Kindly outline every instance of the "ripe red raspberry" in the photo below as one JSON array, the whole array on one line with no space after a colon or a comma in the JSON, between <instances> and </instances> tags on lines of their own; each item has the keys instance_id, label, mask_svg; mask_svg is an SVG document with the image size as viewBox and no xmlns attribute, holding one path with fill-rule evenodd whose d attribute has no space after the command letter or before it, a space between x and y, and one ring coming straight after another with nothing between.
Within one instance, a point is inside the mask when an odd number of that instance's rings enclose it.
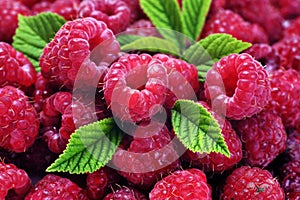
<instances>
[{"instance_id":1,"label":"ripe red raspberry","mask_svg":"<svg viewBox=\"0 0 300 200\"><path fill-rule=\"evenodd\" d=\"M300 160L300 132L298 131L293 131L293 132L288 134L286 146L286 153L292 161L293 160Z\"/></svg>"},{"instance_id":2,"label":"ripe red raspberry","mask_svg":"<svg viewBox=\"0 0 300 200\"><path fill-rule=\"evenodd\" d=\"M41 0L16 0L20 2L29 8L30 8L35 4L39 2Z\"/></svg>"},{"instance_id":3,"label":"ripe red raspberry","mask_svg":"<svg viewBox=\"0 0 300 200\"><path fill-rule=\"evenodd\" d=\"M208 19L204 26L201 37L202 38L214 33L226 33L231 35L236 38L246 42L255 43L268 43L268 38L264 30L258 25L247 22L240 16L237 14L229 10L220 9L214 13L212 13L211 17Z\"/></svg>"},{"instance_id":4,"label":"ripe red raspberry","mask_svg":"<svg viewBox=\"0 0 300 200\"><path fill-rule=\"evenodd\" d=\"M272 71L269 75L272 89L271 94L271 99L268 105L269 109L271 109L275 111L281 116L283 123L286 129L287 128L300 127L300 102L299 98L300 88L300 73L293 69L285 70L280 69L278 70Z\"/></svg>"},{"instance_id":5,"label":"ripe red raspberry","mask_svg":"<svg viewBox=\"0 0 300 200\"><path fill-rule=\"evenodd\" d=\"M150 20L142 19L141 19L128 26L125 31L126 34L130 34L144 36L154 36L159 37L160 35Z\"/></svg>"},{"instance_id":6,"label":"ripe red raspberry","mask_svg":"<svg viewBox=\"0 0 300 200\"><path fill-rule=\"evenodd\" d=\"M285 150L287 137L281 118L275 113L269 110L264 110L256 115L237 122L235 128L237 132L240 136L244 146L244 158L246 163L252 166L262 167L266 167L270 163L281 153Z\"/></svg>"},{"instance_id":7,"label":"ripe red raspberry","mask_svg":"<svg viewBox=\"0 0 300 200\"><path fill-rule=\"evenodd\" d=\"M108 28L112 30L114 34L120 33L120 32L124 31L129 24L130 22L130 9L129 7L124 1L120 0L83 0L80 4L78 11L78 17L92 17L98 20L102 21L106 23Z\"/></svg>"},{"instance_id":8,"label":"ripe red raspberry","mask_svg":"<svg viewBox=\"0 0 300 200\"><path fill-rule=\"evenodd\" d=\"M239 162L242 158L242 144L239 138L236 134L229 121L223 119L211 110L205 102L198 102L202 105L217 119L222 129L222 134L224 138L230 152L230 156L229 158L219 153L215 153L215 152L208 154L195 153L191 151L187 150L183 156L183 159L189 162L192 166L199 167L205 171L222 172L231 168Z\"/></svg>"},{"instance_id":9,"label":"ripe red raspberry","mask_svg":"<svg viewBox=\"0 0 300 200\"><path fill-rule=\"evenodd\" d=\"M256 23L258 24L265 29L271 42L273 42L279 40L282 36L283 29L282 25L283 21L283 18L278 10L271 4L269 0L242 0L244 1L236 0L226 0L226 8L230 9L239 14L246 20L252 23Z\"/></svg>"},{"instance_id":10,"label":"ripe red raspberry","mask_svg":"<svg viewBox=\"0 0 300 200\"><path fill-rule=\"evenodd\" d=\"M294 192L290 193L287 193L286 198L289 200L300 200L300 192Z\"/></svg>"},{"instance_id":11,"label":"ripe red raspberry","mask_svg":"<svg viewBox=\"0 0 300 200\"><path fill-rule=\"evenodd\" d=\"M286 20L284 24L284 37L300 36L300 17L297 17L297 18L290 20Z\"/></svg>"},{"instance_id":12,"label":"ripe red raspberry","mask_svg":"<svg viewBox=\"0 0 300 200\"><path fill-rule=\"evenodd\" d=\"M294 160L296 161L291 161L287 163L282 167L281 172L282 181L281 182L282 186L284 189L286 193L300 192L300 161L298 160Z\"/></svg>"},{"instance_id":13,"label":"ripe red raspberry","mask_svg":"<svg viewBox=\"0 0 300 200\"><path fill-rule=\"evenodd\" d=\"M226 109L226 113L220 113L222 114L226 114L226 117L237 120L249 117L261 111L269 101L270 93L270 84L268 74L261 64L248 54L244 53L240 54L233 54L224 57L214 64L212 68L207 72L205 84L205 92L206 98L211 100L215 107Z\"/></svg>"},{"instance_id":14,"label":"ripe red raspberry","mask_svg":"<svg viewBox=\"0 0 300 200\"><path fill-rule=\"evenodd\" d=\"M175 199L206 200L210 200L212 199L210 186L207 184L206 175L201 171L197 169L193 168L192 169L182 170L178 170L164 178L156 183L154 187L150 192L149 196L150 200L165 199Z\"/></svg>"},{"instance_id":15,"label":"ripe red raspberry","mask_svg":"<svg viewBox=\"0 0 300 200\"><path fill-rule=\"evenodd\" d=\"M0 183L1 181L0 188L0 199L23 199L24 197L29 191L31 187L31 181L27 174L24 170L20 169L18 169L15 165L11 164L6 164L2 162L0 162Z\"/></svg>"},{"instance_id":16,"label":"ripe red raspberry","mask_svg":"<svg viewBox=\"0 0 300 200\"><path fill-rule=\"evenodd\" d=\"M169 132L166 126L157 122L154 122L146 126L140 125L134 133L133 141L130 144L129 149L118 149L113 158L113 163L117 168L119 173L124 177L130 182L139 187L143 189L150 189L156 182L156 181L169 173L178 169L180 165L179 164L178 156L171 141L171 137Z\"/></svg>"},{"instance_id":17,"label":"ripe red raspberry","mask_svg":"<svg viewBox=\"0 0 300 200\"><path fill-rule=\"evenodd\" d=\"M284 18L289 19L294 18L300 15L300 9L299 11L300 3L299 1L291 0L271 0L274 6L278 8L281 14Z\"/></svg>"},{"instance_id":18,"label":"ripe red raspberry","mask_svg":"<svg viewBox=\"0 0 300 200\"><path fill-rule=\"evenodd\" d=\"M34 142L39 132L39 121L36 110L33 108L24 92L14 87L10 86L6 86L0 89L0 139L0 147L1 147L10 151L19 152L25 152Z\"/></svg>"},{"instance_id":19,"label":"ripe red raspberry","mask_svg":"<svg viewBox=\"0 0 300 200\"><path fill-rule=\"evenodd\" d=\"M87 198L84 194L82 189L77 185L68 179L67 178L63 178L59 176L51 174L48 174L34 186L30 192L25 198L25 200L49 199L58 200L64 199L73 200L87 200Z\"/></svg>"},{"instance_id":20,"label":"ripe red raspberry","mask_svg":"<svg viewBox=\"0 0 300 200\"><path fill-rule=\"evenodd\" d=\"M130 9L130 23L133 23L139 19L142 11L140 7L139 0L121 0L126 3Z\"/></svg>"},{"instance_id":21,"label":"ripe red raspberry","mask_svg":"<svg viewBox=\"0 0 300 200\"><path fill-rule=\"evenodd\" d=\"M106 197L102 200L146 200L148 199L144 194L137 190L136 189L123 186L109 194L105 196Z\"/></svg>"},{"instance_id":22,"label":"ripe red raspberry","mask_svg":"<svg viewBox=\"0 0 300 200\"><path fill-rule=\"evenodd\" d=\"M0 16L1 20L0 27L0 41L11 43L12 41L13 36L15 33L15 31L18 26L18 14L21 14L26 16L31 14L31 11L24 5L22 3L15 0L1 0L0 3L1 10L0 11Z\"/></svg>"},{"instance_id":23,"label":"ripe red raspberry","mask_svg":"<svg viewBox=\"0 0 300 200\"><path fill-rule=\"evenodd\" d=\"M35 15L40 13L43 12L47 12L51 6L53 2L52 2L49 0L39 0L38 2L33 5L31 9L33 14Z\"/></svg>"},{"instance_id":24,"label":"ripe red raspberry","mask_svg":"<svg viewBox=\"0 0 300 200\"><path fill-rule=\"evenodd\" d=\"M92 84L91 80L100 80L104 75L110 62L115 59L114 56L119 53L119 45L111 31L107 27L105 23L89 17L89 18L78 19L73 21L69 21L61 27L61 28L56 34L54 38L45 48L40 58L40 63L42 75L52 84L61 87L65 87L70 90L72 89L75 79L80 80L79 83L86 85ZM80 69L80 74L77 73Z\"/></svg>"},{"instance_id":25,"label":"ripe red raspberry","mask_svg":"<svg viewBox=\"0 0 300 200\"><path fill-rule=\"evenodd\" d=\"M19 88L25 92L27 92L31 89L34 84L36 80L37 73L33 66L30 62L22 53L17 51L9 44L4 42L0 42L0 86L2 87L6 85L10 85Z\"/></svg>"},{"instance_id":26,"label":"ripe red raspberry","mask_svg":"<svg viewBox=\"0 0 300 200\"><path fill-rule=\"evenodd\" d=\"M220 200L243 199L252 199L275 200L284 200L284 194L283 190L280 186L279 182L274 178L272 177L271 173L266 170L261 169L256 167L243 166L236 169L228 176L226 180L226 184L220 197Z\"/></svg>"}]
</instances>

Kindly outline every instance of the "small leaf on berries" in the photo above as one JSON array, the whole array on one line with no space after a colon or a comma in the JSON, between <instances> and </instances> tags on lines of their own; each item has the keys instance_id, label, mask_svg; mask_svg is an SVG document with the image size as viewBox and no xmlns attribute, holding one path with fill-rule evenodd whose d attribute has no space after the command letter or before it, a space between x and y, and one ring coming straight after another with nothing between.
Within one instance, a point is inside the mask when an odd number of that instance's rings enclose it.
<instances>
[{"instance_id":1,"label":"small leaf on berries","mask_svg":"<svg viewBox=\"0 0 300 200\"><path fill-rule=\"evenodd\" d=\"M120 35L116 35L118 36L116 37L120 45L121 46L125 46L123 45L129 44L143 37L141 36L129 34L118 34Z\"/></svg>"},{"instance_id":2,"label":"small leaf on berries","mask_svg":"<svg viewBox=\"0 0 300 200\"><path fill-rule=\"evenodd\" d=\"M172 110L172 123L175 133L184 146L188 149L194 152L206 153L215 152L220 153L228 157L230 156L229 150L221 133L221 129L218 123L214 117L201 105L195 102L188 100L177 100Z\"/></svg>"},{"instance_id":3,"label":"small leaf on berries","mask_svg":"<svg viewBox=\"0 0 300 200\"><path fill-rule=\"evenodd\" d=\"M49 12L43 13L33 16L26 16L18 15L18 27L15 34L13 38L13 47L17 50L23 53L32 63L38 72L40 71L39 62L40 55L42 54L43 50L47 43L51 41L55 34L66 21L64 18L56 14Z\"/></svg>"},{"instance_id":4,"label":"small leaf on berries","mask_svg":"<svg viewBox=\"0 0 300 200\"><path fill-rule=\"evenodd\" d=\"M82 126L78 129L72 134L66 149L52 165L47 168L46 172L68 172L72 174L91 173L106 165L110 161L118 146L123 136L123 132L117 126L112 118L107 118L100 121L89 124L85 126Z\"/></svg>"}]
</instances>

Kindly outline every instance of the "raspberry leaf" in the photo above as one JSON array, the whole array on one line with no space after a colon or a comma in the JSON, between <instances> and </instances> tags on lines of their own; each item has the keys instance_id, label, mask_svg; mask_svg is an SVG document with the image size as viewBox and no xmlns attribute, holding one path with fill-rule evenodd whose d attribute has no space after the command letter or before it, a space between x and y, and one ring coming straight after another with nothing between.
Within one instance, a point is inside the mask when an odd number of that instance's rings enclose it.
<instances>
[{"instance_id":1,"label":"raspberry leaf","mask_svg":"<svg viewBox=\"0 0 300 200\"><path fill-rule=\"evenodd\" d=\"M123 132L117 126L112 118L108 118L106 119L83 126L78 129L72 134L66 149L52 165L47 168L46 172L66 172L80 174L82 173L93 172L107 164L111 159L117 148L123 136Z\"/></svg>"},{"instance_id":2,"label":"raspberry leaf","mask_svg":"<svg viewBox=\"0 0 300 200\"><path fill-rule=\"evenodd\" d=\"M212 0L183 0L182 5L182 13L183 29L183 33L195 40L197 40L201 32L205 22L206 17L210 7Z\"/></svg>"},{"instance_id":3,"label":"raspberry leaf","mask_svg":"<svg viewBox=\"0 0 300 200\"><path fill-rule=\"evenodd\" d=\"M177 100L172 110L172 123L175 133L184 146L190 150L194 152L206 153L215 152L220 153L228 157L230 156L229 150L221 133L221 129L218 123L214 117L201 105L197 103L190 100Z\"/></svg>"},{"instance_id":4,"label":"raspberry leaf","mask_svg":"<svg viewBox=\"0 0 300 200\"><path fill-rule=\"evenodd\" d=\"M117 35L117 37L116 37L121 47L127 44L129 44L143 37L141 36L129 34L119 34L121 35Z\"/></svg>"},{"instance_id":5,"label":"raspberry leaf","mask_svg":"<svg viewBox=\"0 0 300 200\"><path fill-rule=\"evenodd\" d=\"M163 37L175 43L178 47L182 47L182 42L177 33L182 33L182 22L180 10L177 0L140 0L140 4L143 10L150 19L154 25L156 27Z\"/></svg>"},{"instance_id":6,"label":"raspberry leaf","mask_svg":"<svg viewBox=\"0 0 300 200\"><path fill-rule=\"evenodd\" d=\"M121 46L121 50L124 51L141 50L145 50L153 52L157 52L171 54L176 56L180 56L180 51L178 47L168 40L156 37L142 37L142 38L135 40L131 43Z\"/></svg>"},{"instance_id":7,"label":"raspberry leaf","mask_svg":"<svg viewBox=\"0 0 300 200\"><path fill-rule=\"evenodd\" d=\"M50 42L56 33L66 21L64 18L54 13L49 12L47 13L43 13L33 16L26 16L18 15L18 27L14 36L13 41L13 47L17 50L23 53L32 63L37 71L40 71L39 62L40 55L41 55L46 44Z\"/></svg>"}]
</instances>

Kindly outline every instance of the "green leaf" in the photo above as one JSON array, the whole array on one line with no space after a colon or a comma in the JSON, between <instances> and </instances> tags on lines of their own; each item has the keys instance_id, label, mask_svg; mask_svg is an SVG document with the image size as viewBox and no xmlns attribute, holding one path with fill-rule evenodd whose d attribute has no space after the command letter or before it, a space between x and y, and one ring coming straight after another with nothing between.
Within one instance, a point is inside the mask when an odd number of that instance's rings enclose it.
<instances>
[{"instance_id":1,"label":"green leaf","mask_svg":"<svg viewBox=\"0 0 300 200\"><path fill-rule=\"evenodd\" d=\"M142 36L129 34L119 34L121 35L117 35L117 37L116 37L121 47L127 44L129 44L141 38L142 38Z\"/></svg>"},{"instance_id":2,"label":"green leaf","mask_svg":"<svg viewBox=\"0 0 300 200\"><path fill-rule=\"evenodd\" d=\"M131 43L125 45L121 47L121 50L124 51L140 50L145 51L157 52L171 54L176 56L180 56L180 51L176 45L175 45L171 42L165 39L160 38L156 37L142 37L142 38L135 40Z\"/></svg>"},{"instance_id":3,"label":"green leaf","mask_svg":"<svg viewBox=\"0 0 300 200\"><path fill-rule=\"evenodd\" d=\"M33 16L26 16L18 15L18 27L15 34L13 38L13 47L17 50L23 53L33 64L37 71L40 71L39 62L40 55L41 55L46 44L50 42L56 33L66 21L64 18L56 14L49 12L43 13Z\"/></svg>"},{"instance_id":4,"label":"green leaf","mask_svg":"<svg viewBox=\"0 0 300 200\"><path fill-rule=\"evenodd\" d=\"M205 21L207 15L211 4L212 0L183 0L182 4L183 33L184 33L190 37L195 40L197 40L203 28Z\"/></svg>"},{"instance_id":5,"label":"green leaf","mask_svg":"<svg viewBox=\"0 0 300 200\"><path fill-rule=\"evenodd\" d=\"M184 146L190 150L194 152L206 153L215 152L220 153L228 157L230 156L229 150L221 133L221 130L219 125L215 118L201 105L195 102L188 100L177 100L172 110L172 123L175 133Z\"/></svg>"},{"instance_id":6,"label":"green leaf","mask_svg":"<svg viewBox=\"0 0 300 200\"><path fill-rule=\"evenodd\" d=\"M85 126L82 126L78 129L72 134L66 149L64 151L54 163L45 170L48 172L68 172L72 174L74 173L78 174L82 173L93 172L107 164L111 159L117 148L123 136L123 132L119 129L111 117L103 120L89 124Z\"/></svg>"},{"instance_id":7,"label":"green leaf","mask_svg":"<svg viewBox=\"0 0 300 200\"><path fill-rule=\"evenodd\" d=\"M143 10L150 19L151 21L164 38L165 38L175 43L179 47L183 46L182 45L178 33L182 33L182 22L181 15L179 7L177 0L140 0L140 4Z\"/></svg>"}]
</instances>

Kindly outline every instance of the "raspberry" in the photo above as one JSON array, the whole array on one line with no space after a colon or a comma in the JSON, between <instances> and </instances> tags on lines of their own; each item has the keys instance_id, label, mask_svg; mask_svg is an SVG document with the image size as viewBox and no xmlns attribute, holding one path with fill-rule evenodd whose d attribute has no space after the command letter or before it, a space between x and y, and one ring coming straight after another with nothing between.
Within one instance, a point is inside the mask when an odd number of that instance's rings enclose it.
<instances>
[{"instance_id":1,"label":"raspberry","mask_svg":"<svg viewBox=\"0 0 300 200\"><path fill-rule=\"evenodd\" d=\"M31 9L33 14L36 15L43 12L47 12L49 9L50 8L51 8L53 2L52 2L49 0L40 0L40 1L33 5Z\"/></svg>"},{"instance_id":2,"label":"raspberry","mask_svg":"<svg viewBox=\"0 0 300 200\"><path fill-rule=\"evenodd\" d=\"M135 21L139 19L141 14L140 13L142 12L139 4L139 0L121 0L126 3L130 9L130 23L134 23Z\"/></svg>"},{"instance_id":3,"label":"raspberry","mask_svg":"<svg viewBox=\"0 0 300 200\"><path fill-rule=\"evenodd\" d=\"M290 20L285 21L284 26L284 37L300 36L300 17L297 17L297 18Z\"/></svg>"},{"instance_id":4,"label":"raspberry","mask_svg":"<svg viewBox=\"0 0 300 200\"><path fill-rule=\"evenodd\" d=\"M214 33L225 33L229 34L238 39L242 40L246 42L255 43L268 43L268 38L266 34L263 29L259 26L258 25L249 23L243 20L243 18L237 14L229 10L220 9L214 13L212 13L211 17L207 20L204 26L201 37L202 38Z\"/></svg>"},{"instance_id":5,"label":"raspberry","mask_svg":"<svg viewBox=\"0 0 300 200\"><path fill-rule=\"evenodd\" d=\"M270 93L270 85L269 78L267 73L261 64L248 54L244 53L240 54L233 54L224 57L214 64L212 68L207 72L205 84L205 92L206 98L212 100L212 104L214 104L216 108L222 108L226 109L226 117L237 120L249 117L261 111L269 101Z\"/></svg>"},{"instance_id":6,"label":"raspberry","mask_svg":"<svg viewBox=\"0 0 300 200\"><path fill-rule=\"evenodd\" d=\"M158 37L160 36L158 32L155 28L151 21L150 20L142 19L141 19L130 25L129 25L125 31L126 34L130 34L144 36L154 36Z\"/></svg>"},{"instance_id":7,"label":"raspberry","mask_svg":"<svg viewBox=\"0 0 300 200\"><path fill-rule=\"evenodd\" d=\"M300 135L299 131L293 131L293 132L288 134L288 136L286 146L286 152L290 159L293 160L300 160Z\"/></svg>"},{"instance_id":8,"label":"raspberry","mask_svg":"<svg viewBox=\"0 0 300 200\"><path fill-rule=\"evenodd\" d=\"M30 62L22 53L15 50L11 45L4 42L0 42L0 86L2 87L6 85L10 85L21 89L26 92L28 92L32 87L36 80L37 73L34 68L32 64Z\"/></svg>"},{"instance_id":9,"label":"raspberry","mask_svg":"<svg viewBox=\"0 0 300 200\"><path fill-rule=\"evenodd\" d=\"M134 133L133 141L130 144L129 148L124 150L119 148L113 157L113 164L118 168L118 172L130 182L139 187L143 189L150 189L155 183L159 179L171 172L179 168L179 163L178 156L171 141L171 137L169 132L166 126L157 122L154 122L146 126L140 125Z\"/></svg>"},{"instance_id":10,"label":"raspberry","mask_svg":"<svg viewBox=\"0 0 300 200\"><path fill-rule=\"evenodd\" d=\"M121 187L112 193L108 194L103 200L147 200L148 198L142 193L135 189L132 189L124 186L122 187Z\"/></svg>"},{"instance_id":11,"label":"raspberry","mask_svg":"<svg viewBox=\"0 0 300 200\"><path fill-rule=\"evenodd\" d=\"M281 118L276 114L271 111L265 110L251 117L237 122L236 127L236 131L240 136L244 146L245 152L244 158L246 163L252 166L262 167L266 167L270 163L281 153L285 150L287 137Z\"/></svg>"},{"instance_id":12,"label":"raspberry","mask_svg":"<svg viewBox=\"0 0 300 200\"><path fill-rule=\"evenodd\" d=\"M270 72L269 78L270 77L271 86L272 90L271 95L271 99L268 105L269 109L276 111L281 117L285 128L299 127L300 121L300 102L299 98L300 88L300 76L297 71L293 69L285 70L280 69Z\"/></svg>"},{"instance_id":13,"label":"raspberry","mask_svg":"<svg viewBox=\"0 0 300 200\"><path fill-rule=\"evenodd\" d=\"M112 169L107 167L103 167L98 170L92 173L88 174L86 179L87 187L87 194L88 198L92 200L96 200L104 197L104 196L107 192L109 187L114 183L116 183L118 182L120 178L118 174Z\"/></svg>"},{"instance_id":14,"label":"raspberry","mask_svg":"<svg viewBox=\"0 0 300 200\"><path fill-rule=\"evenodd\" d=\"M77 185L68 179L67 178L63 178L59 176L51 174L47 174L43 179L39 181L25 198L25 200L47 199L58 200L64 199L73 200L87 200L87 197L83 194L83 190Z\"/></svg>"},{"instance_id":15,"label":"raspberry","mask_svg":"<svg viewBox=\"0 0 300 200\"><path fill-rule=\"evenodd\" d=\"M27 174L24 170L20 169L18 169L15 165L11 164L6 164L2 162L0 162L0 183L1 181L0 190L0 199L22 199L29 191L31 187L31 181Z\"/></svg>"},{"instance_id":16,"label":"raspberry","mask_svg":"<svg viewBox=\"0 0 300 200\"><path fill-rule=\"evenodd\" d=\"M291 161L287 163L282 167L281 171L282 181L281 183L286 193L299 192L300 192L300 161L298 160L294 160L296 161Z\"/></svg>"},{"instance_id":17,"label":"raspberry","mask_svg":"<svg viewBox=\"0 0 300 200\"><path fill-rule=\"evenodd\" d=\"M130 21L130 9L129 7L124 1L120 0L83 0L80 4L78 11L78 16L81 17L92 17L98 20L102 21L106 23L108 28L112 30L114 34L117 34L125 30L128 25L129 25Z\"/></svg>"},{"instance_id":18,"label":"raspberry","mask_svg":"<svg viewBox=\"0 0 300 200\"><path fill-rule=\"evenodd\" d=\"M197 169L190 169L186 170L178 170L164 178L156 183L154 187L150 192L149 196L150 200L165 199L179 199L202 200L210 200L212 199L210 186L207 183L206 177L204 173Z\"/></svg>"},{"instance_id":19,"label":"raspberry","mask_svg":"<svg viewBox=\"0 0 300 200\"><path fill-rule=\"evenodd\" d=\"M41 0L17 0L20 2L29 8L30 8L35 4L39 2Z\"/></svg>"},{"instance_id":20,"label":"raspberry","mask_svg":"<svg viewBox=\"0 0 300 200\"><path fill-rule=\"evenodd\" d=\"M89 18L78 19L73 21L69 21L61 27L61 28L56 34L54 38L45 48L40 58L40 63L42 75L52 84L60 87L64 87L71 90L76 79L81 84L89 86L93 80L98 80L105 74L107 67L110 63L115 55L119 52L119 45L111 31L107 27L105 23L89 17ZM78 72L80 68L82 69L78 75Z\"/></svg>"},{"instance_id":21,"label":"raspberry","mask_svg":"<svg viewBox=\"0 0 300 200\"><path fill-rule=\"evenodd\" d=\"M14 87L10 86L6 86L0 89L0 139L0 147L1 147L10 151L19 152L25 152L34 142L38 134L39 130L39 121L37 113L33 107L30 103L27 97L24 92Z\"/></svg>"},{"instance_id":22,"label":"raspberry","mask_svg":"<svg viewBox=\"0 0 300 200\"><path fill-rule=\"evenodd\" d=\"M279 182L274 178L272 177L271 173L266 170L261 169L256 167L243 166L236 169L228 176L226 180L226 184L220 197L221 200L242 199L247 199L282 200L284 199L284 194L283 190L280 186Z\"/></svg>"},{"instance_id":23,"label":"raspberry","mask_svg":"<svg viewBox=\"0 0 300 200\"><path fill-rule=\"evenodd\" d=\"M223 120L212 111L205 102L198 102L202 105L207 108L212 115L217 119L219 123L222 128L222 134L228 147L231 154L229 158L219 153L215 153L215 152L208 154L195 153L191 151L187 150L183 156L184 160L189 161L192 166L196 166L206 171L222 172L231 168L236 164L242 159L242 144L239 138L236 134L230 123L225 119Z\"/></svg>"},{"instance_id":24,"label":"raspberry","mask_svg":"<svg viewBox=\"0 0 300 200\"><path fill-rule=\"evenodd\" d=\"M31 11L24 5L20 2L13 0L1 0L0 3L1 10L0 13L1 22L0 27L0 41L5 42L11 43L13 38L12 38L15 33L15 31L18 26L18 14L24 15L26 16L31 14Z\"/></svg>"},{"instance_id":25,"label":"raspberry","mask_svg":"<svg viewBox=\"0 0 300 200\"><path fill-rule=\"evenodd\" d=\"M299 6L300 8L300 3L299 1L289 0L270 0L273 1L273 5L275 5L279 10L281 14L284 18L294 18L300 15Z\"/></svg>"},{"instance_id":26,"label":"raspberry","mask_svg":"<svg viewBox=\"0 0 300 200\"><path fill-rule=\"evenodd\" d=\"M260 26L264 28L271 42L277 41L278 40L282 37L283 29L282 22L283 24L283 19L279 11L271 4L269 0L246 0L242 1L236 0L227 0L226 3L226 8L230 9L242 16L244 19L252 23L256 23L260 25ZM259 13L259 18L258 16Z\"/></svg>"}]
</instances>

